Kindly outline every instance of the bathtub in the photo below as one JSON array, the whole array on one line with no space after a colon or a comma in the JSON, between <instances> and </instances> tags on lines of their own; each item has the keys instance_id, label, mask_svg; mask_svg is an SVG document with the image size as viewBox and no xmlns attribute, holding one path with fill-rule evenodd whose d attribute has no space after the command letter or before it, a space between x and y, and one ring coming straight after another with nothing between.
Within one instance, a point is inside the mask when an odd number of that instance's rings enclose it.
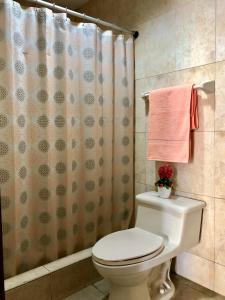
<instances>
[{"instance_id":1,"label":"bathtub","mask_svg":"<svg viewBox=\"0 0 225 300\"><path fill-rule=\"evenodd\" d=\"M100 275L96 271L92 263L91 254L91 248L87 249L49 263L13 277L5 280L5 284L6 300L60 300L101 279Z\"/></svg>"}]
</instances>

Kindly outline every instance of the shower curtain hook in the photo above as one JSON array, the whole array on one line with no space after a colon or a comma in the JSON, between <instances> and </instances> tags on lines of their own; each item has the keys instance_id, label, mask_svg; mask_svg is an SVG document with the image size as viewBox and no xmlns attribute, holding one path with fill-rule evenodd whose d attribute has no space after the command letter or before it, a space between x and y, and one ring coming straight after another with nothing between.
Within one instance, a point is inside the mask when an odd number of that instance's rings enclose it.
<instances>
[{"instance_id":1,"label":"shower curtain hook","mask_svg":"<svg viewBox=\"0 0 225 300\"><path fill-rule=\"evenodd\" d=\"M35 6L36 4L35 10L36 15L38 12L38 0L35 0Z\"/></svg>"},{"instance_id":2,"label":"shower curtain hook","mask_svg":"<svg viewBox=\"0 0 225 300\"><path fill-rule=\"evenodd\" d=\"M100 29L98 25L99 24L101 23L101 19L99 17L97 20L98 22L97 27L97 31L100 31Z\"/></svg>"},{"instance_id":3,"label":"shower curtain hook","mask_svg":"<svg viewBox=\"0 0 225 300\"><path fill-rule=\"evenodd\" d=\"M55 3L53 3L53 13L52 11L53 15L53 20L55 16L54 12L55 8Z\"/></svg>"},{"instance_id":4,"label":"shower curtain hook","mask_svg":"<svg viewBox=\"0 0 225 300\"><path fill-rule=\"evenodd\" d=\"M68 10L66 6L66 21L67 23L68 14L67 10Z\"/></svg>"}]
</instances>

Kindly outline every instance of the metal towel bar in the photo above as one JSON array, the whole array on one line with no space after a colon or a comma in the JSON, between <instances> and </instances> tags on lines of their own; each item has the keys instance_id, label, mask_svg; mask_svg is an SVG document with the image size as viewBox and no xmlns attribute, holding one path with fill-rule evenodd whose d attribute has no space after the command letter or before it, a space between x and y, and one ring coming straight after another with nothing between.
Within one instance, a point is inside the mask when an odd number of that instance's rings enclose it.
<instances>
[{"instance_id":1,"label":"metal towel bar","mask_svg":"<svg viewBox=\"0 0 225 300\"><path fill-rule=\"evenodd\" d=\"M211 81L204 82L202 83L194 86L195 90L196 89L202 90L207 93L214 93L215 89L215 81L213 80ZM149 96L152 93L150 92L145 92L147 93L144 93L140 96L145 100L147 100Z\"/></svg>"}]
</instances>

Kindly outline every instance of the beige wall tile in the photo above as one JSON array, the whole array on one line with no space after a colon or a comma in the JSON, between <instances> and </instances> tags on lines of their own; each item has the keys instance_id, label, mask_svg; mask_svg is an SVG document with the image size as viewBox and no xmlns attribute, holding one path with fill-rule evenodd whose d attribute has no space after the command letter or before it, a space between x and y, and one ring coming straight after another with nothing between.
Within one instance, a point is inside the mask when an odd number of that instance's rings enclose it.
<instances>
[{"instance_id":1,"label":"beige wall tile","mask_svg":"<svg viewBox=\"0 0 225 300\"><path fill-rule=\"evenodd\" d=\"M172 0L168 1L170 2L172 6L176 6L178 9L178 7L186 5L188 3L194 1L192 0Z\"/></svg>"},{"instance_id":2,"label":"beige wall tile","mask_svg":"<svg viewBox=\"0 0 225 300\"><path fill-rule=\"evenodd\" d=\"M118 2L116 1L112 1L114 2L116 7L116 11L115 16L119 23L120 24L125 27L129 28L133 30L136 30L135 25L140 24L142 21L143 11L145 4L146 0L131 0L133 1L125 0L120 0L119 6L119 10L118 7ZM152 2L151 0L148 2Z\"/></svg>"},{"instance_id":3,"label":"beige wall tile","mask_svg":"<svg viewBox=\"0 0 225 300\"><path fill-rule=\"evenodd\" d=\"M102 19L109 22L114 22L122 26L123 24L123 20L119 20L118 15L118 4L113 0L107 0L105 1L97 0L95 1L91 1L89 2L85 5L80 8L79 11L91 16Z\"/></svg>"},{"instance_id":4,"label":"beige wall tile","mask_svg":"<svg viewBox=\"0 0 225 300\"><path fill-rule=\"evenodd\" d=\"M142 183L135 182L135 191L134 196L135 196L142 193L146 192L147 191L146 187L147 188L145 184L140 184ZM136 198L134 204L135 202L134 216L133 225L134 227L136 215L137 209L137 205Z\"/></svg>"},{"instance_id":5,"label":"beige wall tile","mask_svg":"<svg viewBox=\"0 0 225 300\"><path fill-rule=\"evenodd\" d=\"M146 183L148 186L148 191L149 189L151 190L155 190L156 174L156 165L155 161L146 160Z\"/></svg>"},{"instance_id":6,"label":"beige wall tile","mask_svg":"<svg viewBox=\"0 0 225 300\"><path fill-rule=\"evenodd\" d=\"M215 132L215 197L221 198L225 198L225 188L224 184L225 170L225 132Z\"/></svg>"},{"instance_id":7,"label":"beige wall tile","mask_svg":"<svg viewBox=\"0 0 225 300\"><path fill-rule=\"evenodd\" d=\"M201 285L213 290L214 288L214 262L205 259L186 252L184 252L176 258L175 269L176 273Z\"/></svg>"},{"instance_id":8,"label":"beige wall tile","mask_svg":"<svg viewBox=\"0 0 225 300\"><path fill-rule=\"evenodd\" d=\"M225 58L225 20L224 16L225 6L225 1L223 0L216 0L216 59L217 61L224 60Z\"/></svg>"},{"instance_id":9,"label":"beige wall tile","mask_svg":"<svg viewBox=\"0 0 225 300\"><path fill-rule=\"evenodd\" d=\"M215 198L215 260L216 262L225 266L225 199L223 199Z\"/></svg>"},{"instance_id":10,"label":"beige wall tile","mask_svg":"<svg viewBox=\"0 0 225 300\"><path fill-rule=\"evenodd\" d=\"M135 44L136 72L136 79L139 79L145 77L173 71L175 68L175 53L174 49L175 33L175 11L173 10L163 15L158 17L157 17L143 24L139 25L136 29L139 31L140 35Z\"/></svg>"},{"instance_id":11,"label":"beige wall tile","mask_svg":"<svg viewBox=\"0 0 225 300\"><path fill-rule=\"evenodd\" d=\"M218 131L225 131L225 121L224 123L225 115L225 90L224 86L225 76L225 63L224 61L216 64L216 98L215 117L215 130Z\"/></svg>"},{"instance_id":12,"label":"beige wall tile","mask_svg":"<svg viewBox=\"0 0 225 300\"><path fill-rule=\"evenodd\" d=\"M220 294L224 296L225 296L225 267L218 264L215 264L215 291Z\"/></svg>"},{"instance_id":13,"label":"beige wall tile","mask_svg":"<svg viewBox=\"0 0 225 300\"><path fill-rule=\"evenodd\" d=\"M170 1L166 0L131 0L133 1L127 0L122 0L120 6L121 7L119 15L120 15L120 20L123 16L123 24L129 27L129 28L133 28L138 25L148 22L149 20L157 17L161 15L165 14L175 7L175 0Z\"/></svg>"},{"instance_id":14,"label":"beige wall tile","mask_svg":"<svg viewBox=\"0 0 225 300\"><path fill-rule=\"evenodd\" d=\"M146 162L145 160L146 168L146 180L147 190L156 190L155 184L157 176L156 171L157 173L156 166L156 162L151 160L149 160L147 159L148 145L148 132L146 132Z\"/></svg>"},{"instance_id":15,"label":"beige wall tile","mask_svg":"<svg viewBox=\"0 0 225 300\"><path fill-rule=\"evenodd\" d=\"M171 74L170 73L168 74L162 74L150 77L148 77L144 80L146 80L146 91L150 91L151 93L151 90L156 89L162 88L170 86L170 78Z\"/></svg>"},{"instance_id":16,"label":"beige wall tile","mask_svg":"<svg viewBox=\"0 0 225 300\"><path fill-rule=\"evenodd\" d=\"M215 0L193 0L195 1L189 2L185 5L178 8L176 12L176 36L175 41L176 46L173 48L176 49L176 68L181 69L210 63L215 61Z\"/></svg>"},{"instance_id":17,"label":"beige wall tile","mask_svg":"<svg viewBox=\"0 0 225 300\"><path fill-rule=\"evenodd\" d=\"M176 188L177 190L189 193L214 197L214 182L213 184L214 172L213 168L214 162L214 132L194 132L194 155L193 159L190 163L186 164L173 164L176 171ZM161 165L157 162L157 166Z\"/></svg>"},{"instance_id":18,"label":"beige wall tile","mask_svg":"<svg viewBox=\"0 0 225 300\"><path fill-rule=\"evenodd\" d=\"M17 288L10 290L6 293L6 300L41 300L51 300L51 288L50 275L46 275L36 280L30 282Z\"/></svg>"},{"instance_id":19,"label":"beige wall tile","mask_svg":"<svg viewBox=\"0 0 225 300\"><path fill-rule=\"evenodd\" d=\"M141 183L145 184L146 180L145 166L146 154L146 144L145 133L136 133L135 136L135 181Z\"/></svg>"},{"instance_id":20,"label":"beige wall tile","mask_svg":"<svg viewBox=\"0 0 225 300\"><path fill-rule=\"evenodd\" d=\"M147 90L147 88L146 79L139 79L141 80L136 80L135 85L135 95L136 93L135 100L135 132L145 132L146 130L146 125L147 113L148 115L146 108L147 108L145 100L141 97L142 93L146 92Z\"/></svg>"},{"instance_id":21,"label":"beige wall tile","mask_svg":"<svg viewBox=\"0 0 225 300\"><path fill-rule=\"evenodd\" d=\"M119 6L117 1L109 0L96 0L95 2L91 1L85 5L80 9L81 11L96 17L113 22L132 29L135 30L135 26L146 22L150 19L166 13L172 9L176 7L181 6L192 0L156 0L119 0Z\"/></svg>"},{"instance_id":22,"label":"beige wall tile","mask_svg":"<svg viewBox=\"0 0 225 300\"><path fill-rule=\"evenodd\" d=\"M141 183L136 182L135 185L135 195L142 193L144 193L146 190L146 185Z\"/></svg>"}]
</instances>

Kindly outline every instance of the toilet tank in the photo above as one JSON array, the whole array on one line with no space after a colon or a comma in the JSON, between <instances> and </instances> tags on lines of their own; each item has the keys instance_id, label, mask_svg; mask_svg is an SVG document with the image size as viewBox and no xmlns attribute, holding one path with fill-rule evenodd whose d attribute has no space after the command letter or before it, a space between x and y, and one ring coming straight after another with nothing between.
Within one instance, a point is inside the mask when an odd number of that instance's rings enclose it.
<instances>
[{"instance_id":1,"label":"toilet tank","mask_svg":"<svg viewBox=\"0 0 225 300\"><path fill-rule=\"evenodd\" d=\"M146 192L136 196L137 207L136 222L135 226L145 230L159 235L163 237L171 243L177 246L185 249L190 248L197 244L200 238L201 224L203 208L205 207L205 202L179 196L175 196L171 199L164 199L159 197L157 192Z\"/></svg>"}]
</instances>

